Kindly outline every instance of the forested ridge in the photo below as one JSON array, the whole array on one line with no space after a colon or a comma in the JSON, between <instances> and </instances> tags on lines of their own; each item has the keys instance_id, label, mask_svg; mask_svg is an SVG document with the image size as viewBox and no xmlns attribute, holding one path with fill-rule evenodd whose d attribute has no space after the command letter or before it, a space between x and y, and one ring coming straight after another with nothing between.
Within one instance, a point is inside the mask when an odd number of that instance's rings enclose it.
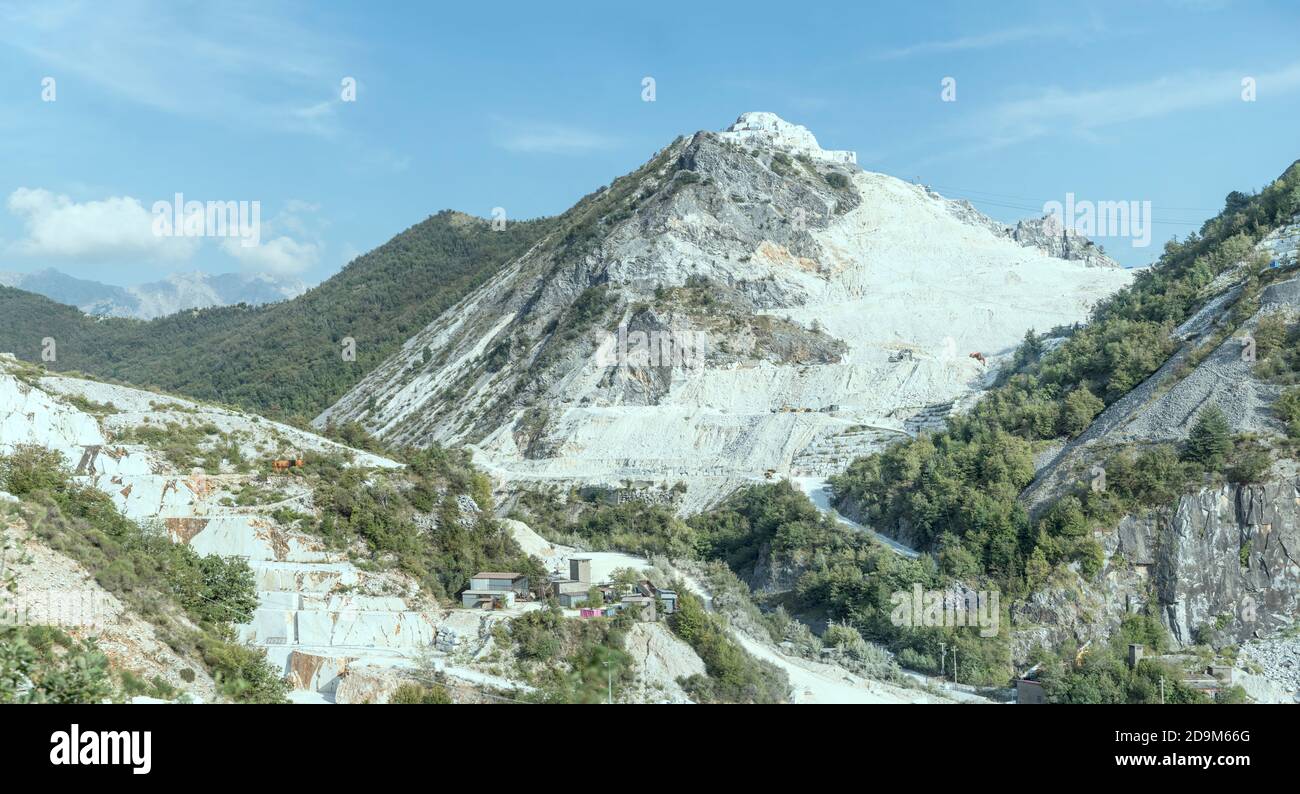
<instances>
[{"instance_id":1,"label":"forested ridge","mask_svg":"<svg viewBox=\"0 0 1300 794\"><path fill-rule=\"evenodd\" d=\"M1034 455L1040 444L1074 439L1106 408L1154 373L1180 345L1173 331L1213 296L1217 276L1245 263L1242 287L1220 329L1190 356L1176 377L1184 375L1256 311L1263 288L1284 275L1253 249L1263 237L1300 213L1300 161L1257 194L1229 193L1223 211L1184 241L1170 240L1157 264L1139 273L1132 284L1101 303L1083 328L1057 330L1067 338L1050 350L1032 330L995 387L966 415L954 418L943 432L925 434L853 462L843 474L832 478L838 506L885 532L903 531L926 550L959 549L970 572L990 576L1012 594L1026 593L1042 583L1053 565L1078 561L1089 576L1101 565L1101 549L1089 530L1092 525L1109 526L1128 510L1167 499L1204 475L1247 479L1268 466L1250 439L1228 439L1209 413L1193 432L1193 440L1208 438L1223 454L1206 455L1194 442L1182 451L1165 448L1122 451L1106 461L1109 490L1104 494L1069 494L1033 521L1018 497L1035 476Z\"/></svg>"},{"instance_id":2,"label":"forested ridge","mask_svg":"<svg viewBox=\"0 0 1300 794\"><path fill-rule=\"evenodd\" d=\"M59 371L80 371L99 377L228 404L277 419L308 420L332 403L409 338L523 252L553 227L553 219L512 222L497 231L485 220L445 210L409 228L381 246L357 258L336 275L296 299L257 307L243 305L188 311L151 321L90 318L76 309L21 290L0 287L0 350ZM356 361L343 361L342 344L348 336L356 341ZM41 355L46 337L55 340L56 361L43 363Z\"/></svg>"}]
</instances>

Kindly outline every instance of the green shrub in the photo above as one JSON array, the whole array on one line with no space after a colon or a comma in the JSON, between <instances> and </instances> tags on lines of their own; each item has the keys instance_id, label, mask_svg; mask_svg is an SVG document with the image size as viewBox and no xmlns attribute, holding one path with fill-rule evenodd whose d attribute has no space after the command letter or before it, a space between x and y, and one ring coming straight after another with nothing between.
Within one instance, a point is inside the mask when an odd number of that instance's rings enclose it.
<instances>
[{"instance_id":1,"label":"green shrub","mask_svg":"<svg viewBox=\"0 0 1300 794\"><path fill-rule=\"evenodd\" d=\"M510 621L508 630L499 633L498 642L505 647L514 646L514 655L519 675L536 689L528 698L536 702L559 703L600 703L607 700L610 688L614 689L616 698L635 681L633 659L624 649L625 633L632 617L624 613L615 618L565 619L557 608L530 612Z\"/></svg>"},{"instance_id":2,"label":"green shrub","mask_svg":"<svg viewBox=\"0 0 1300 794\"><path fill-rule=\"evenodd\" d=\"M1208 470L1217 470L1222 464L1231 446L1231 431L1224 413L1215 405L1211 405L1200 412L1191 430L1183 452L1184 459L1199 464Z\"/></svg>"},{"instance_id":3,"label":"green shrub","mask_svg":"<svg viewBox=\"0 0 1300 794\"><path fill-rule=\"evenodd\" d=\"M1292 387L1282 392L1274 404L1274 409L1280 420L1284 423L1288 436L1293 439L1300 440L1300 387Z\"/></svg>"},{"instance_id":4,"label":"green shrub","mask_svg":"<svg viewBox=\"0 0 1300 794\"><path fill-rule=\"evenodd\" d=\"M425 686L418 684L402 684L390 697L387 703L394 704L450 704L452 700L445 687L439 685Z\"/></svg>"},{"instance_id":5,"label":"green shrub","mask_svg":"<svg viewBox=\"0 0 1300 794\"><path fill-rule=\"evenodd\" d=\"M0 488L16 496L23 497L39 492L53 492L65 484L68 474L61 453L34 445L20 445L9 456L0 456Z\"/></svg>"},{"instance_id":6,"label":"green shrub","mask_svg":"<svg viewBox=\"0 0 1300 794\"><path fill-rule=\"evenodd\" d=\"M783 671L763 661L754 659L730 637L716 616L706 611L699 599L687 592L679 595L678 610L670 617L670 625L675 634L694 648L705 664L707 677L695 675L680 682L696 702L778 703L787 701L790 693L788 679Z\"/></svg>"},{"instance_id":7,"label":"green shrub","mask_svg":"<svg viewBox=\"0 0 1300 794\"><path fill-rule=\"evenodd\" d=\"M350 548L359 540L375 563L399 568L413 576L436 597L448 602L467 585L470 576L481 570L511 570L527 575L535 582L545 581L546 572L537 560L523 553L504 525L493 518L489 481L472 467L467 453L434 446L427 449L399 451L408 465L404 470L377 477L361 468L342 468L328 475L315 478L313 501L321 516L305 528L340 548ZM462 515L456 497L471 494L481 509L479 513ZM416 521L418 514L434 515L437 529L431 532Z\"/></svg>"},{"instance_id":8,"label":"green shrub","mask_svg":"<svg viewBox=\"0 0 1300 794\"><path fill-rule=\"evenodd\" d=\"M273 704L287 702L288 684L268 660L263 650L221 639L206 639L200 644L204 659L211 670L219 691L224 697L240 703Z\"/></svg>"},{"instance_id":9,"label":"green shrub","mask_svg":"<svg viewBox=\"0 0 1300 794\"><path fill-rule=\"evenodd\" d=\"M1067 395L1062 403L1059 424L1059 429L1062 434L1072 437L1082 433L1092 422L1095 417L1104 409L1105 405L1101 399L1097 397L1085 386L1078 386Z\"/></svg>"},{"instance_id":10,"label":"green shrub","mask_svg":"<svg viewBox=\"0 0 1300 794\"><path fill-rule=\"evenodd\" d=\"M1255 438L1243 437L1235 440L1231 451L1228 456L1228 463L1225 473L1229 482L1243 484L1257 483L1263 480L1271 469L1273 458L1267 446Z\"/></svg>"},{"instance_id":11,"label":"green shrub","mask_svg":"<svg viewBox=\"0 0 1300 794\"><path fill-rule=\"evenodd\" d=\"M832 188L839 189L844 189L848 187L850 183L849 179L843 174L837 171L830 171L825 176L825 180Z\"/></svg>"},{"instance_id":12,"label":"green shrub","mask_svg":"<svg viewBox=\"0 0 1300 794\"><path fill-rule=\"evenodd\" d=\"M56 628L43 626L32 627L0 625L0 703L47 703L70 704L98 703L113 696L113 686L109 671L108 659L92 641L82 642L72 640ZM50 642L50 637L58 637L58 643Z\"/></svg>"}]
</instances>

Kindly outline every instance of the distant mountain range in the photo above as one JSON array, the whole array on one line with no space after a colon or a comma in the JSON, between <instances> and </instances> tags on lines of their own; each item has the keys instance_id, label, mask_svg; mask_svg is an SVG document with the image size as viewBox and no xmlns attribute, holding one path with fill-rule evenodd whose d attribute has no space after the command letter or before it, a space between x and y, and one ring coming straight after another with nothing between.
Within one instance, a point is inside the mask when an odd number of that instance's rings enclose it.
<instances>
[{"instance_id":1,"label":"distant mountain range","mask_svg":"<svg viewBox=\"0 0 1300 794\"><path fill-rule=\"evenodd\" d=\"M32 273L0 272L0 284L40 294L58 302L77 307L87 314L103 317L128 317L147 320L169 315L187 309L216 307L243 303L254 305L277 302L295 297L306 291L308 285L296 279L282 279L266 274L209 274L201 272L173 273L158 281L129 287L124 287L73 277L52 268Z\"/></svg>"},{"instance_id":2,"label":"distant mountain range","mask_svg":"<svg viewBox=\"0 0 1300 794\"><path fill-rule=\"evenodd\" d=\"M496 232L490 222L447 210L418 223L371 252L358 257L339 273L295 298L258 306L230 305L182 311L145 322L120 317L96 317L27 288L0 287L0 350L60 370L72 370L244 407L275 418L311 418L330 406L364 375L396 352L401 345L556 227L553 220L515 221ZM41 342L46 336L58 340L57 362L41 360ZM356 361L343 360L341 344L350 337L356 344Z\"/></svg>"}]
</instances>

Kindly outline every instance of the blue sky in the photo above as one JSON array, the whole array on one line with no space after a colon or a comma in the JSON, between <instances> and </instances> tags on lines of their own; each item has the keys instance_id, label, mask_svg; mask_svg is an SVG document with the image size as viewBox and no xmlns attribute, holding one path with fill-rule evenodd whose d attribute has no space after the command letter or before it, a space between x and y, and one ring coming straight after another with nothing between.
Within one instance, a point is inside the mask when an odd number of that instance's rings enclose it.
<instances>
[{"instance_id":1,"label":"blue sky","mask_svg":"<svg viewBox=\"0 0 1300 794\"><path fill-rule=\"evenodd\" d=\"M927 182L946 195L967 197L1000 221L1032 216L1050 199L1150 200L1156 222L1152 246L1142 249L1121 238L1100 241L1127 266L1147 264L1171 235L1185 236L1220 207L1227 191L1258 189L1300 156L1300 8L1288 2L1011 3L761 3L461 3L109 3L50 1L0 5L0 271L48 268L119 284L149 281L176 270L279 272L314 282L443 207L487 216L499 205L512 219L561 212L583 195L634 168L678 134L724 127L745 110L769 110L810 128L826 148L856 149L863 168ZM260 201L261 245L247 248L208 239L160 238L137 222L155 203L180 192L188 199ZM956 80L956 102L940 101L943 78ZM356 79L356 102L341 101L342 80ZM1242 101L1242 79L1255 79L1256 101ZM655 102L642 101L642 80L655 78ZM46 77L54 78L54 102L42 96Z\"/></svg>"}]
</instances>

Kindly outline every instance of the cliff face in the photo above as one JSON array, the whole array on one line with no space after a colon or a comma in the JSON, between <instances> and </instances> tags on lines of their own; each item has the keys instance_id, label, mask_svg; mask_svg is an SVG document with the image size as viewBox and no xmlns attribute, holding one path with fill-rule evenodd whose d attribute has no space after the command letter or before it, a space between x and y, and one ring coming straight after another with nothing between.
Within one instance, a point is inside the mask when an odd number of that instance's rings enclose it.
<instances>
[{"instance_id":1,"label":"cliff face","mask_svg":"<svg viewBox=\"0 0 1300 794\"><path fill-rule=\"evenodd\" d=\"M1108 561L1102 578L1111 596L1108 600L1112 612L1153 597L1162 620L1179 645L1207 641L1218 646L1265 636L1292 625L1300 604L1300 483L1291 479L1258 485L1227 485L1182 496L1175 508L1140 517L1125 517L1117 531L1103 539Z\"/></svg>"},{"instance_id":2,"label":"cliff face","mask_svg":"<svg viewBox=\"0 0 1300 794\"><path fill-rule=\"evenodd\" d=\"M638 170L585 199L559 220L557 231L503 269L493 280L432 323L316 420L317 426L355 420L391 443L471 445L477 463L504 483L615 486L626 480L664 485L688 483L679 510L702 510L743 484L783 475L825 475L985 389L993 365L1033 327L1046 328L1083 320L1094 303L1130 281L1130 272L1055 257L1049 250L1013 240L1007 228L915 184L857 169L849 153L821 150L810 132L767 114L747 114L728 130L679 139ZM688 361L654 355L656 341L686 347Z\"/></svg>"},{"instance_id":3,"label":"cliff face","mask_svg":"<svg viewBox=\"0 0 1300 794\"><path fill-rule=\"evenodd\" d=\"M41 372L0 354L0 455L29 444L60 452L75 482L102 490L127 519L162 527L173 541L186 544L200 555L243 556L252 570L259 603L250 622L235 627L239 639L265 651L272 664L290 677L293 688L329 697L351 664L399 667L448 630L448 612L429 607L417 584L399 572L361 570L345 553L329 548L319 537L283 525L273 515L277 508L314 511L310 486L288 475L274 482L275 500L248 504L237 501L244 489L259 487L254 473L240 473L229 460L235 447L245 460L258 461L294 449L309 456L351 455L353 465L367 466L376 480L399 465L294 428L231 410L120 386ZM129 669L151 670L158 646L151 629L104 592L111 646ZM78 589L64 583L88 576L78 565L18 533L40 565L29 566L28 580L20 580L20 598L45 590ZM193 469L187 473L159 447L129 441L133 431L153 430L152 444L178 443L189 427L204 427L203 451L227 458L213 470ZM203 699L212 699L211 682L200 682L183 688Z\"/></svg>"}]
</instances>

